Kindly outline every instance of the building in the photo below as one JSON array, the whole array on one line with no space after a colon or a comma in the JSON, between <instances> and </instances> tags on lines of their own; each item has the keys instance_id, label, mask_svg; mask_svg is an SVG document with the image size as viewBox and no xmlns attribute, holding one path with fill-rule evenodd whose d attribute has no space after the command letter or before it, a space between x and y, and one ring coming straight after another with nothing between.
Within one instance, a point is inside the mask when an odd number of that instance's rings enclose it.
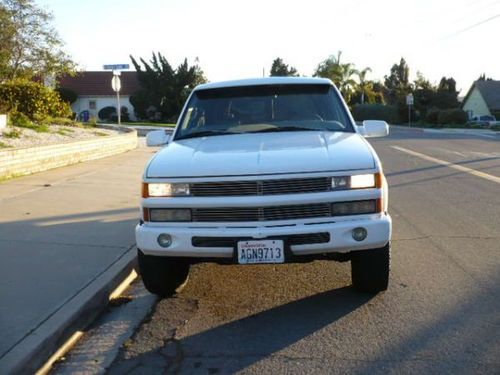
<instances>
[{"instance_id":1,"label":"building","mask_svg":"<svg viewBox=\"0 0 500 375\"><path fill-rule=\"evenodd\" d=\"M473 116L494 115L499 119L500 115L500 81L496 80L478 80L473 83L463 101L462 107L468 114L469 118Z\"/></svg>"},{"instance_id":2,"label":"building","mask_svg":"<svg viewBox=\"0 0 500 375\"><path fill-rule=\"evenodd\" d=\"M112 90L111 83L113 75L112 71L88 71L84 72L79 72L75 77L67 76L59 78L59 86L72 91L77 94L77 100L71 104L73 112L79 115L88 110L90 118L98 118L99 111L106 107L117 107L117 102L116 93ZM130 96L139 90L140 86L137 77L136 71L122 71L121 76L120 105L127 108L130 120L135 120L134 109L130 101Z\"/></svg>"}]
</instances>

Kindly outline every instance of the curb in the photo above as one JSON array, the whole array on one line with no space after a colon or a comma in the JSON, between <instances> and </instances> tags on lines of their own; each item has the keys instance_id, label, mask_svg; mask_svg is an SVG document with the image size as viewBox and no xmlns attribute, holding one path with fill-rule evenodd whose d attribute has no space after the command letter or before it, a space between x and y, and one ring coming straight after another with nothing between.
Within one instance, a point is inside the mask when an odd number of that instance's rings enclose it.
<instances>
[{"instance_id":1,"label":"curb","mask_svg":"<svg viewBox=\"0 0 500 375\"><path fill-rule=\"evenodd\" d=\"M112 264L92 280L45 321L8 352L0 361L0 373L9 374L35 374L59 348L71 338L91 324L107 305L111 294L117 286L125 280L136 266L136 249L135 244Z\"/></svg>"},{"instance_id":2,"label":"curb","mask_svg":"<svg viewBox=\"0 0 500 375\"><path fill-rule=\"evenodd\" d=\"M439 134L461 134L480 135L493 136L500 135L500 133L486 129L478 129L456 128L425 128L411 127L396 125L391 125L390 127L403 130L410 131L430 133Z\"/></svg>"},{"instance_id":3,"label":"curb","mask_svg":"<svg viewBox=\"0 0 500 375\"><path fill-rule=\"evenodd\" d=\"M136 131L138 137L145 137L149 132L157 130L165 130L167 133L172 134L174 130L174 127L160 127L137 125L124 125L110 124L106 124L101 124L97 125L100 126L106 127L110 129L121 129L125 128L128 129L132 129Z\"/></svg>"}]
</instances>

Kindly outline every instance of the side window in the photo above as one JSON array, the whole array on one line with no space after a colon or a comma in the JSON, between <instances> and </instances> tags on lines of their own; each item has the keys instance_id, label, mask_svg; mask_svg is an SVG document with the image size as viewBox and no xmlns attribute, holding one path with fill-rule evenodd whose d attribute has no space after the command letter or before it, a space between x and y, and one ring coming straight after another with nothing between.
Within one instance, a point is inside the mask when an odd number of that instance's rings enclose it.
<instances>
[{"instance_id":1,"label":"side window","mask_svg":"<svg viewBox=\"0 0 500 375\"><path fill-rule=\"evenodd\" d=\"M92 110L96 110L96 101L94 100L90 100L89 103L89 109Z\"/></svg>"}]
</instances>

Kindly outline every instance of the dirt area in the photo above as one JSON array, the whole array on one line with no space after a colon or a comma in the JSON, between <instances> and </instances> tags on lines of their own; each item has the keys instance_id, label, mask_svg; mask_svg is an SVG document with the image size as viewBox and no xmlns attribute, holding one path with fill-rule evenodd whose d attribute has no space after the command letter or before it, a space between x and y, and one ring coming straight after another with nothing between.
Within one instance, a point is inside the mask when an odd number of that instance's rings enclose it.
<instances>
[{"instance_id":1,"label":"dirt area","mask_svg":"<svg viewBox=\"0 0 500 375\"><path fill-rule=\"evenodd\" d=\"M0 149L30 147L61 143L75 141L84 140L119 134L118 131L93 127L77 127L69 126L53 125L48 128L48 131L40 132L27 128L11 127L0 130Z\"/></svg>"}]
</instances>

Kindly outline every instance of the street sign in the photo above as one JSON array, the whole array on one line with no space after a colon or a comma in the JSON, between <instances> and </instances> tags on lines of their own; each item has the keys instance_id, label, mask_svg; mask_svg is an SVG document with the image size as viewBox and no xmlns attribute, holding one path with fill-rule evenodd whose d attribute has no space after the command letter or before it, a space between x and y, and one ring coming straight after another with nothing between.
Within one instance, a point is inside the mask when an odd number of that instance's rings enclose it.
<instances>
[{"instance_id":1,"label":"street sign","mask_svg":"<svg viewBox=\"0 0 500 375\"><path fill-rule=\"evenodd\" d=\"M118 75L114 75L111 82L112 89L116 92L119 92L121 89L121 81L119 76Z\"/></svg>"},{"instance_id":2,"label":"street sign","mask_svg":"<svg viewBox=\"0 0 500 375\"><path fill-rule=\"evenodd\" d=\"M412 95L411 93L406 96L406 103L409 107L410 106L414 104L414 100L413 93Z\"/></svg>"},{"instance_id":3,"label":"street sign","mask_svg":"<svg viewBox=\"0 0 500 375\"><path fill-rule=\"evenodd\" d=\"M105 70L125 70L130 68L129 64L107 64L109 65L104 65L103 68Z\"/></svg>"}]
</instances>

